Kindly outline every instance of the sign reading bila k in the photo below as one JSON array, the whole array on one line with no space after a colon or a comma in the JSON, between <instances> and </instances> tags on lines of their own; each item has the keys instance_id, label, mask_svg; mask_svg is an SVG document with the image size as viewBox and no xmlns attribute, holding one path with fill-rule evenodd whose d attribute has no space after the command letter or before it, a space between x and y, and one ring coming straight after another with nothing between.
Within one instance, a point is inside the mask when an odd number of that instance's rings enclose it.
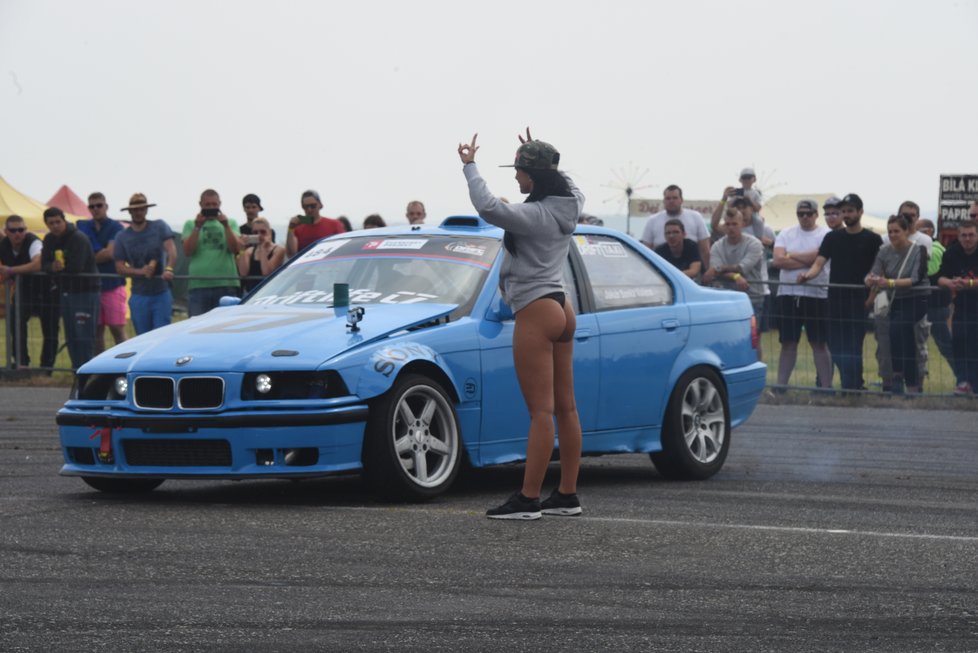
<instances>
[{"instance_id":1,"label":"sign reading bila k","mask_svg":"<svg viewBox=\"0 0 978 653\"><path fill-rule=\"evenodd\" d=\"M978 201L978 175L971 175L958 174L954 175L940 175L939 214L938 229L942 232L946 229L956 231L961 221L969 219L969 209L972 202Z\"/></svg>"}]
</instances>

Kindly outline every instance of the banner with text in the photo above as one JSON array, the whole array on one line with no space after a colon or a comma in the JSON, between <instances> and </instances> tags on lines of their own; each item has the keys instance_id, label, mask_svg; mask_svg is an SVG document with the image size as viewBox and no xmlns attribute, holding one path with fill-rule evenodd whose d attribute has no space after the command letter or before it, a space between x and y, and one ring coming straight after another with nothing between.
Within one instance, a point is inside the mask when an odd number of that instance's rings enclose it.
<instances>
[{"instance_id":1,"label":"banner with text","mask_svg":"<svg viewBox=\"0 0 978 653\"><path fill-rule=\"evenodd\" d=\"M940 186L938 220L938 230L942 241L955 238L959 223L969 218L969 209L972 203L978 200L978 175L954 174L940 176Z\"/></svg>"}]
</instances>

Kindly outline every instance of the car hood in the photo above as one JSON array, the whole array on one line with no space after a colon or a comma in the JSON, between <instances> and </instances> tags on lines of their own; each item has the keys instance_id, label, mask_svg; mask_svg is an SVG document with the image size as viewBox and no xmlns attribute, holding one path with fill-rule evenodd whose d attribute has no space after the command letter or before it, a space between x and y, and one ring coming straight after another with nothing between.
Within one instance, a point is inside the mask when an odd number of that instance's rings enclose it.
<instances>
[{"instance_id":1,"label":"car hood","mask_svg":"<svg viewBox=\"0 0 978 653\"><path fill-rule=\"evenodd\" d=\"M458 306L441 304L403 304L393 305L373 304L364 306L365 312L356 333L347 326L346 310L320 307L312 308L275 305L263 306L242 305L215 309L204 315L167 326L129 340L105 352L82 367L78 373L119 373L124 365L125 371L148 371L182 373L236 371L263 369L285 370L314 368L336 356L363 344L382 339L394 333L449 315Z\"/></svg>"}]
</instances>

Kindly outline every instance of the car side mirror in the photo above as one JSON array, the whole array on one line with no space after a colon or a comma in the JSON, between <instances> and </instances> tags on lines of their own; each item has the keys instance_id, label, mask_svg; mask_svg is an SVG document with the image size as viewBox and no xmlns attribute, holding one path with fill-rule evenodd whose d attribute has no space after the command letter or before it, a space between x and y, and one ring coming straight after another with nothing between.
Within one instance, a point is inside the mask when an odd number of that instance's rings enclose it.
<instances>
[{"instance_id":1,"label":"car side mirror","mask_svg":"<svg viewBox=\"0 0 978 653\"><path fill-rule=\"evenodd\" d=\"M222 296L219 300L218 307L225 307L234 306L240 304L241 298L234 296Z\"/></svg>"},{"instance_id":2,"label":"car side mirror","mask_svg":"<svg viewBox=\"0 0 978 653\"><path fill-rule=\"evenodd\" d=\"M514 314L510 306L504 302L498 291L494 297L486 313L486 320L494 322L500 322L510 321L515 318Z\"/></svg>"}]
</instances>

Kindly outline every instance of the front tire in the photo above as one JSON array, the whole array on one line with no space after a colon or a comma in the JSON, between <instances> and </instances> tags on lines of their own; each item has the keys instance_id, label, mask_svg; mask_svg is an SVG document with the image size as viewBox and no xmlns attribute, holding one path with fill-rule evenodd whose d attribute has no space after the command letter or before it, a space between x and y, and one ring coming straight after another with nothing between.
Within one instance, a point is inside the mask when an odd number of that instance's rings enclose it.
<instances>
[{"instance_id":1,"label":"front tire","mask_svg":"<svg viewBox=\"0 0 978 653\"><path fill-rule=\"evenodd\" d=\"M163 483L165 479L141 479L92 477L82 476L82 480L91 487L102 492L116 494L142 494L150 492Z\"/></svg>"},{"instance_id":2,"label":"front tire","mask_svg":"<svg viewBox=\"0 0 978 653\"><path fill-rule=\"evenodd\" d=\"M672 479L703 480L717 473L723 465L729 449L731 438L730 414L726 390L718 374L711 368L700 367L690 369L680 377L670 398L662 430L662 451L649 454L659 474Z\"/></svg>"},{"instance_id":3,"label":"front tire","mask_svg":"<svg viewBox=\"0 0 978 653\"><path fill-rule=\"evenodd\" d=\"M415 374L406 374L398 379L390 390L379 398L371 408L365 432L363 456L363 477L371 489L389 500L404 501L426 500L442 493L449 488L457 476L462 460L460 431L456 414L451 399L439 383L427 377Z\"/></svg>"}]
</instances>

